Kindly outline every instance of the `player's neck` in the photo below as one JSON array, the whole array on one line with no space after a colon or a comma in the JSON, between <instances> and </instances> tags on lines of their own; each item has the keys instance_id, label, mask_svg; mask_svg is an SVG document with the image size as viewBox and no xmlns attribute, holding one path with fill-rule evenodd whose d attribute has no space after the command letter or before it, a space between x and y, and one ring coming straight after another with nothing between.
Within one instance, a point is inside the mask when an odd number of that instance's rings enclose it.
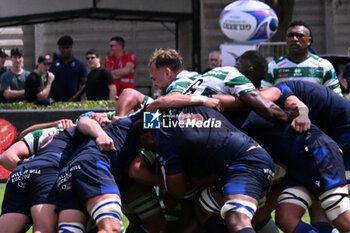
<instances>
[{"instance_id":1,"label":"player's neck","mask_svg":"<svg viewBox=\"0 0 350 233\"><path fill-rule=\"evenodd\" d=\"M302 54L290 54L288 55L289 59L296 63L299 63L306 59L309 55L309 52L308 51Z\"/></svg>"}]
</instances>

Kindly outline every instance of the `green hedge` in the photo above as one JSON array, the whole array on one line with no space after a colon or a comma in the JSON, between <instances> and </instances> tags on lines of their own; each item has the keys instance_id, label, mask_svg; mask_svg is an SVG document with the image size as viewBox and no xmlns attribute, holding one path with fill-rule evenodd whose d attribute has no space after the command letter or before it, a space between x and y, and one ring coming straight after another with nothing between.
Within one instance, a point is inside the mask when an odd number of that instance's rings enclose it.
<instances>
[{"instance_id":1,"label":"green hedge","mask_svg":"<svg viewBox=\"0 0 350 233\"><path fill-rule=\"evenodd\" d=\"M35 104L27 102L26 101L14 103L4 104L0 104L0 110L3 109L19 109L23 110L34 109L75 109L96 108L115 108L117 103L116 101L108 100L90 101L86 100L85 101L77 102L56 102L50 105L46 106L35 105Z\"/></svg>"},{"instance_id":2,"label":"green hedge","mask_svg":"<svg viewBox=\"0 0 350 233\"><path fill-rule=\"evenodd\" d=\"M106 100L92 101L84 100L86 101L78 102L56 102L48 106L43 106L35 105L35 104L24 101L25 102L20 102L8 104L0 104L0 110L3 109L20 109L24 110L31 109L75 109L96 108L115 108L117 102L116 101ZM350 102L350 95L346 95L346 97Z\"/></svg>"}]
</instances>

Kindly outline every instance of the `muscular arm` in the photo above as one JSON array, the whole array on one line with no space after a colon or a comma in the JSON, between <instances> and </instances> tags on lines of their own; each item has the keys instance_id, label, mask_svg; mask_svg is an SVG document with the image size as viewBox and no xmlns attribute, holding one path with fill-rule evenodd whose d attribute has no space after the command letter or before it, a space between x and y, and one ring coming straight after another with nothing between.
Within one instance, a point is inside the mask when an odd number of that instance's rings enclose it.
<instances>
[{"instance_id":1,"label":"muscular arm","mask_svg":"<svg viewBox=\"0 0 350 233\"><path fill-rule=\"evenodd\" d=\"M129 88L125 89L124 89L119 98L117 103L116 110L116 116L125 116L139 109L144 100L145 96L141 93L133 89Z\"/></svg>"},{"instance_id":2,"label":"muscular arm","mask_svg":"<svg viewBox=\"0 0 350 233\"><path fill-rule=\"evenodd\" d=\"M113 76L114 79L119 79L124 76L129 74L130 73L131 73L134 68L135 67L133 63L129 62L127 63L126 63L125 67L113 70L111 70L111 72Z\"/></svg>"},{"instance_id":3,"label":"muscular arm","mask_svg":"<svg viewBox=\"0 0 350 233\"><path fill-rule=\"evenodd\" d=\"M291 120L285 111L284 111L275 104L269 100L268 100L261 95L258 91L251 91L240 97L239 99L252 109L254 111L265 119L268 120L272 122L288 122Z\"/></svg>"},{"instance_id":4,"label":"muscular arm","mask_svg":"<svg viewBox=\"0 0 350 233\"><path fill-rule=\"evenodd\" d=\"M264 88L260 90L259 91L262 96L267 99L273 102L277 101L280 97L281 96L281 92L278 88L274 87L270 87L268 88Z\"/></svg>"},{"instance_id":5,"label":"muscular arm","mask_svg":"<svg viewBox=\"0 0 350 233\"><path fill-rule=\"evenodd\" d=\"M136 180L142 184L153 186L164 186L163 179L162 177L157 175L148 167L146 162L141 158L137 156L132 160L132 161L129 167L129 172L128 172L130 177Z\"/></svg>"},{"instance_id":6,"label":"muscular arm","mask_svg":"<svg viewBox=\"0 0 350 233\"><path fill-rule=\"evenodd\" d=\"M16 167L18 162L28 157L30 154L29 150L24 141L18 141L12 145L5 151L1 154L0 155L0 164L6 169L11 171Z\"/></svg>"},{"instance_id":7,"label":"muscular arm","mask_svg":"<svg viewBox=\"0 0 350 233\"><path fill-rule=\"evenodd\" d=\"M295 96L294 95L290 95L286 100L284 104L286 109L293 109L296 105L298 112L298 116L295 118L293 120L291 124L294 129L298 132L301 133L306 131L311 128L310 127L311 123L309 117L308 118L309 111L308 107L300 100Z\"/></svg>"},{"instance_id":8,"label":"muscular arm","mask_svg":"<svg viewBox=\"0 0 350 233\"><path fill-rule=\"evenodd\" d=\"M80 117L79 122L77 126L77 128L80 132L86 136L92 137L96 139L96 142L99 147L100 151L116 151L113 140L109 137L105 131L103 130L98 122L92 119L85 117Z\"/></svg>"},{"instance_id":9,"label":"muscular arm","mask_svg":"<svg viewBox=\"0 0 350 233\"><path fill-rule=\"evenodd\" d=\"M160 97L148 105L147 104L146 110L149 111L154 111L158 109L162 110L166 110L188 106L195 105L202 105L213 108L219 110L220 110L220 103L219 99L209 98L208 98L204 96L197 97L186 95L180 94L176 93L178 94L167 95L167 96Z\"/></svg>"},{"instance_id":10,"label":"muscular arm","mask_svg":"<svg viewBox=\"0 0 350 233\"><path fill-rule=\"evenodd\" d=\"M69 128L73 126L73 124L72 120L68 119L63 119L56 121L52 122L42 123L33 125L27 128L20 133L19 138L22 138L27 134L33 131L40 129L48 128L53 127L58 127L64 129L65 129Z\"/></svg>"}]
</instances>

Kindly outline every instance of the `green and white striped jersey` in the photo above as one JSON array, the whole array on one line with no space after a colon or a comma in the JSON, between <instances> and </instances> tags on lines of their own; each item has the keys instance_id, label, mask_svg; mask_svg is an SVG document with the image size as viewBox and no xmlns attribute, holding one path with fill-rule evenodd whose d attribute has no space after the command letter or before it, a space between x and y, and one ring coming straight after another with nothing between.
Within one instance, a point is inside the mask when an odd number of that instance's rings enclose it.
<instances>
[{"instance_id":1,"label":"green and white striped jersey","mask_svg":"<svg viewBox=\"0 0 350 233\"><path fill-rule=\"evenodd\" d=\"M216 94L225 94L234 95L239 97L251 91L256 90L254 86L248 78L243 75L234 67L227 66L225 67L220 67L213 69L202 75L196 73L191 76L183 77L180 73L174 81L167 89L167 93L176 92L180 92L184 94L193 95L202 95L206 96Z\"/></svg>"},{"instance_id":2,"label":"green and white striped jersey","mask_svg":"<svg viewBox=\"0 0 350 233\"><path fill-rule=\"evenodd\" d=\"M311 53L309 53L309 56L303 61L299 63L295 63L288 59L288 55L283 56L276 60L269 63L268 69L268 73L265 79L261 83L261 87L270 87L276 84L287 80L296 79L300 79L320 84L328 87L337 93L341 94L340 84L336 74L333 66L329 61Z\"/></svg>"},{"instance_id":3,"label":"green and white striped jersey","mask_svg":"<svg viewBox=\"0 0 350 233\"><path fill-rule=\"evenodd\" d=\"M29 149L30 155L34 154L41 148L49 142L50 142L53 137L53 136L57 135L60 131L65 130L57 127L52 127L50 128L40 129L29 133L20 140L24 141L28 148Z\"/></svg>"}]
</instances>

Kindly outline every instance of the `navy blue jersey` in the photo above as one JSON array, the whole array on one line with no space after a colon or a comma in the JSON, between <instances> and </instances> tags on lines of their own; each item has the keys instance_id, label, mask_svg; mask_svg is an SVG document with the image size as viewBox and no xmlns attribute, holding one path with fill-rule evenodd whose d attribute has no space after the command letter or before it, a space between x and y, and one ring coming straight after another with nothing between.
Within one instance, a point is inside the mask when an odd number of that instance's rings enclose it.
<instances>
[{"instance_id":1,"label":"navy blue jersey","mask_svg":"<svg viewBox=\"0 0 350 233\"><path fill-rule=\"evenodd\" d=\"M50 164L57 167L62 168L68 161L75 149L79 144L83 142L84 137L74 126L65 130L54 136L51 142L37 152L33 157L45 162L49 165Z\"/></svg>"},{"instance_id":2,"label":"navy blue jersey","mask_svg":"<svg viewBox=\"0 0 350 233\"><path fill-rule=\"evenodd\" d=\"M209 173L218 174L234 160L247 151L250 147L258 145L254 140L234 127L224 116L215 110L202 106L193 106L177 110L172 111L168 116L163 118L163 123L161 128L156 134L156 149L159 154L164 160L167 174L174 174L185 171L192 173L197 175L201 173ZM196 126L191 125L191 122L195 122Z\"/></svg>"},{"instance_id":3,"label":"navy blue jersey","mask_svg":"<svg viewBox=\"0 0 350 233\"><path fill-rule=\"evenodd\" d=\"M297 97L309 107L309 117L312 123L316 125L324 132L328 135L332 137L337 134L336 130L346 127L350 127L350 102L346 99L328 88L324 86L317 84L299 80L298 81L290 80L277 84L276 87L280 89L281 93L282 93L279 101L284 102L288 96L293 95Z\"/></svg>"},{"instance_id":4,"label":"navy blue jersey","mask_svg":"<svg viewBox=\"0 0 350 233\"><path fill-rule=\"evenodd\" d=\"M112 138L115 147L117 151L113 152L101 152L94 138L88 138L78 146L76 148L73 155L69 157L70 161L80 159L76 156L80 156L85 153L91 153L91 151L96 151L96 154L101 154L101 156L105 154L108 158L111 168L112 173L121 171L121 168L126 166L126 164L132 160L132 156L136 156L138 150L138 146L137 146L133 136L131 130L133 124L142 114L138 114L129 117L123 118L114 122L109 125L104 127L105 132Z\"/></svg>"},{"instance_id":5,"label":"navy blue jersey","mask_svg":"<svg viewBox=\"0 0 350 233\"><path fill-rule=\"evenodd\" d=\"M304 186L315 195L319 195L329 189L346 183L344 166L344 162L342 158L342 154L336 142L326 135L316 126L312 124L311 129L303 133L298 133L293 130L289 124L275 124L265 120L255 113L251 112L241 130L257 140L267 151L271 155L275 161L282 163L288 166L287 173L288 186Z\"/></svg>"}]
</instances>

